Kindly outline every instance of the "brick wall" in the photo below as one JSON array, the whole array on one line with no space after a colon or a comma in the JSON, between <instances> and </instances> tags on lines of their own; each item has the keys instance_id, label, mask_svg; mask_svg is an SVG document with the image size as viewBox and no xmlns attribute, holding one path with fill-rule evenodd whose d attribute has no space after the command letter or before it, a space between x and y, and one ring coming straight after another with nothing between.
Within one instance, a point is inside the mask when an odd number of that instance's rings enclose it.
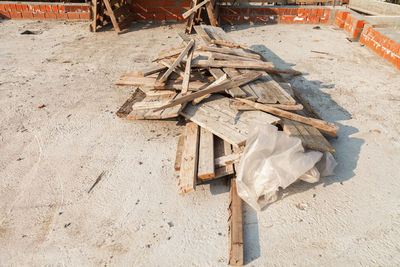
<instances>
[{"instance_id":1,"label":"brick wall","mask_svg":"<svg viewBox=\"0 0 400 267\"><path fill-rule=\"evenodd\" d=\"M392 32L385 28L384 29L380 28L373 28L371 25L367 24L364 29L361 35L360 42L362 43L377 54L385 59L390 62L400 70L400 34Z\"/></svg>"},{"instance_id":2,"label":"brick wall","mask_svg":"<svg viewBox=\"0 0 400 267\"><path fill-rule=\"evenodd\" d=\"M360 38L362 30L363 30L365 22L363 16L358 15L349 13L347 17L344 25L344 29L348 34L351 38Z\"/></svg>"},{"instance_id":3,"label":"brick wall","mask_svg":"<svg viewBox=\"0 0 400 267\"><path fill-rule=\"evenodd\" d=\"M259 6L261 7L221 7L219 10L219 14L221 23L230 23L230 24L251 22L256 23L261 23L265 24L272 23L298 23L302 24L307 23L315 24L320 23L328 23L331 8L305 7L306 8L290 7L283 7L277 8L265 7Z\"/></svg>"},{"instance_id":4,"label":"brick wall","mask_svg":"<svg viewBox=\"0 0 400 267\"><path fill-rule=\"evenodd\" d=\"M342 11L344 10L338 10L337 15L335 19L334 25L338 26L340 28L344 28L344 27L346 20L347 17L350 12Z\"/></svg>"},{"instance_id":5,"label":"brick wall","mask_svg":"<svg viewBox=\"0 0 400 267\"><path fill-rule=\"evenodd\" d=\"M78 3L70 4L66 3L30 2L0 2L0 18L13 19L77 19L90 20L90 4Z\"/></svg>"}]
</instances>

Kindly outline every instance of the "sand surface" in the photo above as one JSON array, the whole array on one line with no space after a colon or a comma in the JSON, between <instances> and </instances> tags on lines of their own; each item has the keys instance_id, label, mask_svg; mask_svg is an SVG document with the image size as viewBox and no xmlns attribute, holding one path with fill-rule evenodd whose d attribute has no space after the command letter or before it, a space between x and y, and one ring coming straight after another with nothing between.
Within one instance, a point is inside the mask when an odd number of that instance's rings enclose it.
<instances>
[{"instance_id":1,"label":"sand surface","mask_svg":"<svg viewBox=\"0 0 400 267\"><path fill-rule=\"evenodd\" d=\"M115 114L134 88L114 86L113 82L123 73L148 65L158 50L180 44L178 32L183 31L184 24L155 25L133 24L129 33L117 36L113 30L90 34L87 23L75 23L2 20L0 27L0 266L226 266L228 254L228 188L221 184L199 187L196 192L183 197L177 195L177 176L173 169L177 140L184 128L175 121L129 121L118 118ZM311 266L400 265L400 71L358 43L347 42L345 33L330 26L321 26L320 30L312 29L313 25L288 25L254 26L244 25L226 29L232 38L262 53L279 67L296 69L306 75L289 80L325 119L340 126L339 139L331 141L337 152L335 156L339 164L334 177L322 179L318 184L296 183L280 193L280 200L258 213L245 206L244 219L245 261L248 266ZM43 31L37 35L19 35L25 29ZM102 179L90 194L88 190L104 170ZM311 53L311 49L329 53L329 55Z\"/></svg>"}]
</instances>

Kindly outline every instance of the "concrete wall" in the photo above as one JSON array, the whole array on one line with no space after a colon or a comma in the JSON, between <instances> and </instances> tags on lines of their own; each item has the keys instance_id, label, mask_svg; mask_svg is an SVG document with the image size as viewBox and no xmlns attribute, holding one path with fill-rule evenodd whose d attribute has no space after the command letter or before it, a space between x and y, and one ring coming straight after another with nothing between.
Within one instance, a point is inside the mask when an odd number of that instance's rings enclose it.
<instances>
[{"instance_id":1,"label":"concrete wall","mask_svg":"<svg viewBox=\"0 0 400 267\"><path fill-rule=\"evenodd\" d=\"M350 0L349 7L350 8L366 13L373 15L400 15L400 5L393 4L375 0Z\"/></svg>"}]
</instances>

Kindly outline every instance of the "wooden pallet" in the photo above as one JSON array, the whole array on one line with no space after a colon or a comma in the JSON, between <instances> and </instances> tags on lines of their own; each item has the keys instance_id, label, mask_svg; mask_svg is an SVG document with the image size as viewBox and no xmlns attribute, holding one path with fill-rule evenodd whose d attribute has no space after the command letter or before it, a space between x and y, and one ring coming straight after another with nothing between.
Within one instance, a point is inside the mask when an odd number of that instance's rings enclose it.
<instances>
[{"instance_id":1,"label":"wooden pallet","mask_svg":"<svg viewBox=\"0 0 400 267\"><path fill-rule=\"evenodd\" d=\"M121 33L128 27L130 23L133 19L133 15L130 11L130 6L127 0L92 0L92 22L90 25L90 30L95 33L99 28L103 27L111 22L113 26L117 33Z\"/></svg>"}]
</instances>

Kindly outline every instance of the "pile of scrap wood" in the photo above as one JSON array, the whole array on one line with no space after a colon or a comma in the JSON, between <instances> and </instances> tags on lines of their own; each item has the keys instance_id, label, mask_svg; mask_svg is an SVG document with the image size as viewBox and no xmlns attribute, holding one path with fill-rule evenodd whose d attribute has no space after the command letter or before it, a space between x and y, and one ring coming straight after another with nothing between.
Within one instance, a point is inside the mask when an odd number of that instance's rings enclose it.
<instances>
[{"instance_id":1,"label":"pile of scrap wood","mask_svg":"<svg viewBox=\"0 0 400 267\"><path fill-rule=\"evenodd\" d=\"M203 25L194 27L198 35L191 37L181 34L183 45L160 51L154 61L158 64L145 70L136 71L122 75L116 82L117 85L136 86L136 90L117 112L118 117L130 119L168 119L182 116L188 121L183 135L179 138L175 166L175 170L179 172L178 192L182 195L195 190L196 186L224 179L231 181L230 231L231 245L229 264L240 266L243 262L242 213L242 203L236 192L235 178L235 169L245 145L250 123L272 124L293 136L299 137L305 149L334 153L334 149L324 135L335 137L338 127L321 119L312 109L310 105L284 80L280 73L296 75L301 74L294 71L276 69L272 63L265 61L263 57L246 47L231 40L221 28Z\"/></svg>"}]
</instances>

